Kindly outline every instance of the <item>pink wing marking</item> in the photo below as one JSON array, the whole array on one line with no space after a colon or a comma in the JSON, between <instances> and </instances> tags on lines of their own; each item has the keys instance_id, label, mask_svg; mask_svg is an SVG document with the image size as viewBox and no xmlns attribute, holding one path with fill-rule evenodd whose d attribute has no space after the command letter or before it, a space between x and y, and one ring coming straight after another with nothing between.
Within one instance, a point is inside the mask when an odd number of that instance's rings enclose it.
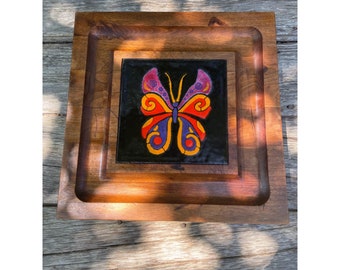
<instances>
[{"instance_id":1,"label":"pink wing marking","mask_svg":"<svg viewBox=\"0 0 340 270\"><path fill-rule=\"evenodd\" d=\"M178 107L179 109L193 96L197 94L202 94L207 95L211 92L212 88L212 82L210 77L207 73L200 69L198 69L197 76L195 83L192 86L191 85L181 101Z\"/></svg>"},{"instance_id":2,"label":"pink wing marking","mask_svg":"<svg viewBox=\"0 0 340 270\"><path fill-rule=\"evenodd\" d=\"M143 93L155 93L159 95L166 103L170 109L173 109L173 107L168 94L166 90L161 83L158 74L158 69L156 68L151 68L144 76L142 82L142 89Z\"/></svg>"}]
</instances>

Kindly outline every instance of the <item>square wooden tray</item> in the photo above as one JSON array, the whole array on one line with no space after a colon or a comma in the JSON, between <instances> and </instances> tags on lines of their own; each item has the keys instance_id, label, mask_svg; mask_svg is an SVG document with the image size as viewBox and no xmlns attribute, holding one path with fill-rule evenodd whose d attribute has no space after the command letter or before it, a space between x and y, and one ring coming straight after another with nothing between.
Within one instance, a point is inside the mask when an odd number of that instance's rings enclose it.
<instances>
[{"instance_id":1,"label":"square wooden tray","mask_svg":"<svg viewBox=\"0 0 340 270\"><path fill-rule=\"evenodd\" d=\"M233 223L286 223L288 219L278 82L275 25L274 13L120 13L76 13L65 140L58 204L58 217L74 219L168 220L203 221L223 221ZM221 165L193 164L134 164L116 162L117 139L119 116L122 59L221 59L227 61L227 122L229 163Z\"/></svg>"}]
</instances>

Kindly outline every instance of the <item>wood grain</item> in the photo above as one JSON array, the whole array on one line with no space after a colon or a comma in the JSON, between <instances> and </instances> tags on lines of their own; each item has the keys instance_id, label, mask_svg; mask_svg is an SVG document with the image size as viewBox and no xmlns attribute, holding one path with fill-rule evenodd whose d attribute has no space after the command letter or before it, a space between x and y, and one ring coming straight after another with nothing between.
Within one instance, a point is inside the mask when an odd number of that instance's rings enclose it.
<instances>
[{"instance_id":1,"label":"wood grain","mask_svg":"<svg viewBox=\"0 0 340 270\"><path fill-rule=\"evenodd\" d=\"M69 95L69 119L67 124L58 208L58 216L65 218L107 218L111 219L219 221L259 223L264 222L286 222L287 218L285 178L284 173L279 104L274 13L166 13L166 21L162 13L144 13L142 17L135 13L116 13L77 13L74 35L73 53ZM209 169L203 174L180 174L172 176L172 172L167 169L165 173L134 174L129 170L125 173L110 172L101 166L106 163L106 154L102 151L107 148L108 119L111 93L112 63L112 52L117 50L130 51L144 51L151 48L155 51L215 51L236 53L236 98L237 142L228 141L237 145L238 159L238 175L230 174L228 168L221 174L209 173ZM267 201L269 196L269 186L268 179L271 179L271 196L262 211L257 208L222 208L220 204L237 205L260 205ZM213 20L220 24L225 22L228 26L207 27ZM114 202L119 204L84 204L79 199L86 202ZM77 170L73 171L69 164L77 161ZM189 44L181 42L183 36L191 40ZM79 152L79 160L73 156L74 149ZM184 207L175 205L174 203L184 204ZM84 101L80 99L84 90ZM74 182L77 197L74 196ZM180 181L174 181L180 176ZM270 127L267 131L264 126Z\"/></svg>"},{"instance_id":2,"label":"wood grain","mask_svg":"<svg viewBox=\"0 0 340 270\"><path fill-rule=\"evenodd\" d=\"M297 269L296 213L297 209L297 127L297 64L296 60L297 50L297 22L296 1L264 1L255 4L254 1L236 0L225 2L214 0L206 2L193 0L172 2L160 6L158 1L113 1L100 0L92 3L80 1L50 1L44 1L44 42L43 46L44 62L44 109L43 113L44 129L44 143L43 178L44 226L44 269L112 269L123 268L138 269L142 268L155 269ZM207 230L184 231L177 239L170 232L178 232L177 228L185 225L180 222L132 222L126 223L107 221L64 221L56 219L56 208L64 133L69 82L74 14L75 10L82 11L138 11L142 10L163 11L266 11L275 11L277 24L277 37L281 109L283 126L283 137L287 182L288 202L290 213L290 224L285 226L263 225L232 225L231 242L236 243L240 238L236 231L245 232L244 236L255 237L254 243L259 243L258 233L270 233L276 240L276 244L272 242L254 249L250 256L241 252L241 248L236 248L236 256L229 256L228 236L219 229L220 223L207 223ZM194 253L183 260L179 257L169 257L168 249L162 249L160 245L171 243L173 239L177 244L193 243L192 238L211 243L213 250L208 246L201 248L201 254L208 254L204 258ZM159 235L158 252L155 252L142 243L150 237ZM129 254L136 249L139 257L134 254L128 260L124 255ZM115 225L125 226L121 234ZM196 223L186 223L186 227L196 225ZM277 246L279 251L272 250L273 246ZM180 250L188 253L190 249ZM143 252L138 248L143 246ZM206 237L207 232L211 240ZM91 249L87 248L90 242ZM85 232L79 235L79 231ZM92 241L81 241L88 239Z\"/></svg>"},{"instance_id":3,"label":"wood grain","mask_svg":"<svg viewBox=\"0 0 340 270\"><path fill-rule=\"evenodd\" d=\"M296 241L296 213L292 212L290 216L290 224L277 226L269 225L254 226L250 225L231 225L223 223L193 223L171 222L130 222L108 221L64 221L55 219L55 212L51 209L44 209L44 240L45 266L48 270L56 267L62 269L82 268L99 269L121 268L126 269L183 269L191 268L200 269L260 269L270 265L273 270L285 263L285 269L295 269L295 261L285 256L294 256Z\"/></svg>"},{"instance_id":4,"label":"wood grain","mask_svg":"<svg viewBox=\"0 0 340 270\"><path fill-rule=\"evenodd\" d=\"M269 198L269 188L267 171L266 150L260 152L259 145L265 148L264 94L262 56L262 35L253 27L239 27L176 27L118 26L106 24L106 21L120 20L128 16L134 18L136 14L83 14L77 14L76 35L88 35L82 28L89 19L102 22L90 31L88 43L75 37L75 42L88 44L88 48L86 72L93 75L84 83L72 73L72 81L79 81L79 86L71 85L70 93L75 92L85 87L86 96L84 100L78 164L76 190L78 198L87 202L140 202L167 203L244 204L262 204ZM231 173L230 166L195 166L191 171L184 165L185 174L166 166L158 165L157 172L153 169L146 172L142 170L132 173L140 167L144 168L148 165L132 165L128 168L124 167L120 174L115 167L111 172L106 168L100 169L104 161L106 165L106 154L102 152L101 142L107 141L104 131L109 122L106 118L106 104L110 103L108 96L112 96L110 111L117 107L119 96L107 94L113 66L106 54L116 50L131 51L143 51L149 48L158 51L200 51L206 51L206 55L212 59L216 56L209 51L236 51L238 69L235 73L238 78L236 81L238 98L236 104L229 106L229 115L238 119L237 142L229 139L229 144L239 152L243 158L237 160L240 173ZM186 13L183 17L187 20L192 20L191 16L200 17L201 13ZM75 51L74 62L83 62L81 53ZM148 17L154 21L157 14L152 13L142 19L148 23ZM172 22L177 23L175 19L179 15L167 14ZM117 125L117 118L110 117L110 121L113 126ZM191 41L187 44L181 41L183 36ZM113 87L119 85L120 75L117 81L113 81ZM74 111L76 102L69 100ZM263 37L267 39L270 33L265 32ZM116 137L118 133L113 133L109 137ZM249 120L253 123L246 129ZM232 111L230 106L236 107L236 111ZM105 177L101 172L97 170L105 170ZM76 63L76 70L82 66ZM230 156L230 160L235 160L235 156ZM252 130L253 125L256 129L256 134ZM91 130L95 130L95 134L91 135ZM275 64L270 69L276 70ZM75 96L82 96L81 91ZM103 184L103 179L110 182ZM231 22L234 17L227 18ZM216 171L222 172L215 176ZM160 42L159 49L156 41ZM231 100L235 100L235 91L234 95ZM100 84L95 83L100 80Z\"/></svg>"},{"instance_id":5,"label":"wood grain","mask_svg":"<svg viewBox=\"0 0 340 270\"><path fill-rule=\"evenodd\" d=\"M152 0L143 1L141 0L113 1L102 0L96 1L96 4L86 3L80 3L75 0L65 0L61 1L53 0L45 0L43 7L43 18L45 22L43 28L44 42L72 42L74 15L75 11L86 11L90 12L97 11L163 11L176 11L227 12L238 12L267 11L271 12L273 11L277 13L277 36L279 41L286 42L297 42L297 27L296 23L297 19L296 1L265 1L255 5L252 1L246 0L232 0L227 3L216 0L210 1L189 0L171 1L159 6L159 2Z\"/></svg>"}]
</instances>

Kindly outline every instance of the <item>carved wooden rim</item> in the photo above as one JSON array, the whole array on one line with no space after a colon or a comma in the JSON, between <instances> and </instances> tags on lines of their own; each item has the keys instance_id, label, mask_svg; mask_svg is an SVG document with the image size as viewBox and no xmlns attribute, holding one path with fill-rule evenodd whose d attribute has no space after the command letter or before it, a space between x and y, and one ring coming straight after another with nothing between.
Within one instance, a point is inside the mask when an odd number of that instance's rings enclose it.
<instances>
[{"instance_id":1,"label":"carved wooden rim","mask_svg":"<svg viewBox=\"0 0 340 270\"><path fill-rule=\"evenodd\" d=\"M92 28L88 37L88 46L83 107L76 186L76 195L82 200L88 202L134 202L171 203L228 204L255 205L263 204L269 197L269 183L268 178L264 102L264 89L262 55L262 34L254 27L202 27L126 26L102 24ZM227 51L235 53L237 71L236 78L237 106L236 104L238 143L238 174L181 174L180 181L178 175L172 173L139 175L126 173L122 174L106 173L106 156L111 94L112 68L112 56L114 51L145 51L151 49L155 51L208 51ZM97 129L95 139L91 128L96 120L94 116L102 115L105 124L101 127L101 131ZM252 122L254 132L244 135L243 119ZM106 95L104 110L102 101L98 97L98 93L105 91ZM101 59L108 59L106 63L98 63L98 55L105 55ZM109 68L104 72L100 69L104 64ZM183 41L183 37L190 41L190 47ZM246 141L245 136L251 137ZM154 193L159 194L155 198Z\"/></svg>"}]
</instances>

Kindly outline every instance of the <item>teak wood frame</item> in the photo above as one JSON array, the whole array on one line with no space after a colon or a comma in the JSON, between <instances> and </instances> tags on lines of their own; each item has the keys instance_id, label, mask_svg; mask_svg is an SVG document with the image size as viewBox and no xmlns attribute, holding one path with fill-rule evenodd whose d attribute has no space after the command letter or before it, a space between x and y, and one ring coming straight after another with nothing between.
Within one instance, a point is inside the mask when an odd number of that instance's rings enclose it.
<instances>
[{"instance_id":1,"label":"teak wood frame","mask_svg":"<svg viewBox=\"0 0 340 270\"><path fill-rule=\"evenodd\" d=\"M118 172L126 172L126 171L138 173L150 172L150 171L162 173L165 171L176 173L183 171L187 173L206 173L207 167L215 173L218 172L228 171L228 175L238 174L237 158L237 151L236 112L235 66L235 54L231 52L208 52L201 51L189 52L163 51L159 52L155 51L115 51L113 57L114 64L113 77L113 85L116 84L112 91L110 123L111 122L109 134L117 134L115 122L118 121L119 110L120 90L121 67L123 59L180 59L189 59L193 60L198 59L202 60L209 59L214 59L223 60L228 62L227 79L227 98L228 102L227 107L229 112L227 116L228 118L225 124L228 130L228 136L227 141L232 142L228 147L229 157L228 166L191 166L183 164L173 166L165 165L160 163L156 166L145 163L141 164L136 163L132 165L116 163L115 156L117 140L117 136L110 136L109 141L107 161L107 170Z\"/></svg>"},{"instance_id":2,"label":"teak wood frame","mask_svg":"<svg viewBox=\"0 0 340 270\"><path fill-rule=\"evenodd\" d=\"M65 139L63 166L58 204L58 215L65 218L94 219L221 221L257 223L278 223L287 221L287 208L283 160L282 140L277 81L277 64L275 38L275 21L273 13L167 13L167 18L173 18L172 24L162 25L159 13L144 13L142 19L138 13L77 13L76 17L68 112ZM113 62L114 54L121 51L125 53L153 51L168 55L172 52L193 53L206 52L207 56L225 52L233 53L235 61L235 106L233 111L236 123L237 139L228 143L236 147L235 155L229 158L237 158L236 166L212 165L186 165L183 171L164 165L157 165L159 170L148 171L135 165L122 166L119 170L108 170L107 155L110 145L108 138L114 133L111 107L116 104L117 80L113 79L114 69ZM202 22L212 25L217 24L220 26L203 26ZM233 107L228 103L228 109ZM228 25L221 25L223 21ZM191 41L186 43L183 39ZM83 92L83 98L79 96Z\"/></svg>"}]
</instances>

